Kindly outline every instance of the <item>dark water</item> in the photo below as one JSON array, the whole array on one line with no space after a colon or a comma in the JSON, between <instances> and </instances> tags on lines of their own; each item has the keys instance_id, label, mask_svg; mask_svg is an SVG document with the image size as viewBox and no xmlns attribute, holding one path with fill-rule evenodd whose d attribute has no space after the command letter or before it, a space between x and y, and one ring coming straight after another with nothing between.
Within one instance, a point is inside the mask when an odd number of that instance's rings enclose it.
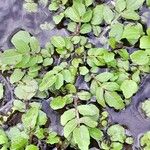
<instances>
[{"instance_id":1,"label":"dark water","mask_svg":"<svg viewBox=\"0 0 150 150\"><path fill-rule=\"evenodd\" d=\"M8 48L12 46L11 45L10 40L12 35L16 32L21 29L26 30L35 36L40 40L41 46L44 46L47 41L49 41L50 37L54 35L68 35L69 33L64 29L59 29L55 28L52 30L41 30L40 25L46 21L53 24L52 17L52 16L49 11L45 6L39 6L38 12L36 13L27 13L23 10L22 5L23 0L0 0L0 50L4 50ZM110 115L110 120L112 124L114 123L118 123L127 127L129 132L135 139L135 143L132 149L136 149L136 147L139 147L138 139L142 133L146 132L146 131L150 130L150 120L145 119L142 115L138 109L139 107L140 102L150 97L150 76L146 76L143 80L139 90L137 94L134 96L132 101L130 105L124 110L120 112L115 112L111 109L107 109ZM52 125L55 129L55 130L61 134L60 127L58 124L60 118L56 118L57 114L51 110L49 109L47 101L43 102L43 108L47 113L50 119L53 120ZM141 13L148 13L149 15L145 17L144 15L143 19L147 24L148 27L150 22L150 12L147 12L147 10L145 10ZM95 45L100 45L99 39L95 38L93 39L91 35L90 40L91 42L97 44ZM89 88L85 86L87 85L83 85L84 88Z\"/></svg>"}]
</instances>

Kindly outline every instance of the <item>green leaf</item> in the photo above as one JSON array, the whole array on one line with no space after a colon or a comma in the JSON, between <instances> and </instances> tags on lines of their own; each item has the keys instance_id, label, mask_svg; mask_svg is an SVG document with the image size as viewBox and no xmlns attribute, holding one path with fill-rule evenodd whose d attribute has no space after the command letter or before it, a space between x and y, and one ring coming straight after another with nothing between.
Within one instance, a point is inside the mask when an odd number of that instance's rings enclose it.
<instances>
[{"instance_id":1,"label":"green leaf","mask_svg":"<svg viewBox=\"0 0 150 150\"><path fill-rule=\"evenodd\" d=\"M120 23L116 23L111 25L111 31L110 29L109 35L110 37L114 37L117 41L120 41L121 37L122 39L123 29L123 24Z\"/></svg>"},{"instance_id":2,"label":"green leaf","mask_svg":"<svg viewBox=\"0 0 150 150\"><path fill-rule=\"evenodd\" d=\"M137 20L141 19L140 18L140 16L133 10L126 10L122 12L121 16L126 19Z\"/></svg>"},{"instance_id":3,"label":"green leaf","mask_svg":"<svg viewBox=\"0 0 150 150\"><path fill-rule=\"evenodd\" d=\"M13 110L16 110L20 112L25 112L26 107L24 102L23 102L20 100L14 100L13 105Z\"/></svg>"},{"instance_id":4,"label":"green leaf","mask_svg":"<svg viewBox=\"0 0 150 150\"><path fill-rule=\"evenodd\" d=\"M146 117L150 118L150 108L149 110L150 104L150 99L147 99L149 100L144 100L146 101L142 102L141 108L144 113L146 116Z\"/></svg>"},{"instance_id":5,"label":"green leaf","mask_svg":"<svg viewBox=\"0 0 150 150\"><path fill-rule=\"evenodd\" d=\"M80 67L79 70L81 75L85 75L90 71L86 68L88 67L82 66L84 67Z\"/></svg>"},{"instance_id":6,"label":"green leaf","mask_svg":"<svg viewBox=\"0 0 150 150\"><path fill-rule=\"evenodd\" d=\"M113 92L105 91L105 93L104 97L106 102L109 106L119 110L119 109L123 109L125 106L125 105L121 97L115 92Z\"/></svg>"},{"instance_id":7,"label":"green leaf","mask_svg":"<svg viewBox=\"0 0 150 150\"><path fill-rule=\"evenodd\" d=\"M37 107L34 107L30 108L27 112L27 113L22 115L22 121L25 128L30 131L30 130L34 130L37 122L38 116L38 112L39 114L38 110L39 111Z\"/></svg>"},{"instance_id":8,"label":"green leaf","mask_svg":"<svg viewBox=\"0 0 150 150\"><path fill-rule=\"evenodd\" d=\"M100 74L95 77L97 81L98 80L100 82L106 82L112 78L113 76L113 74L109 72L104 72Z\"/></svg>"},{"instance_id":9,"label":"green leaf","mask_svg":"<svg viewBox=\"0 0 150 150\"><path fill-rule=\"evenodd\" d=\"M64 135L67 139L68 137L74 130L77 126L77 120L75 119L73 119L69 121L64 127Z\"/></svg>"},{"instance_id":10,"label":"green leaf","mask_svg":"<svg viewBox=\"0 0 150 150\"><path fill-rule=\"evenodd\" d=\"M48 72L44 75L44 79L43 77L42 81L39 86L39 90L42 91L46 90L50 87L55 83L57 78L56 77L54 74L54 72Z\"/></svg>"},{"instance_id":11,"label":"green leaf","mask_svg":"<svg viewBox=\"0 0 150 150\"><path fill-rule=\"evenodd\" d=\"M73 119L74 117L75 119L76 114L75 113L75 109L71 109L66 111L61 115L61 121L60 121L63 126L69 121Z\"/></svg>"},{"instance_id":12,"label":"green leaf","mask_svg":"<svg viewBox=\"0 0 150 150\"><path fill-rule=\"evenodd\" d=\"M133 52L130 56L130 57L133 63L140 65L145 65L149 62L149 58L146 52L142 50L140 50Z\"/></svg>"},{"instance_id":13,"label":"green leaf","mask_svg":"<svg viewBox=\"0 0 150 150\"><path fill-rule=\"evenodd\" d=\"M53 16L53 21L56 23L54 24L59 24L64 17L64 13L60 13L59 15Z\"/></svg>"},{"instance_id":14,"label":"green leaf","mask_svg":"<svg viewBox=\"0 0 150 150\"><path fill-rule=\"evenodd\" d=\"M60 89L63 85L64 83L64 79L62 74L60 73L59 72L56 76L57 80L56 78L55 87L56 89Z\"/></svg>"},{"instance_id":15,"label":"green leaf","mask_svg":"<svg viewBox=\"0 0 150 150\"><path fill-rule=\"evenodd\" d=\"M17 150L24 149L28 142L28 139L22 136L23 135L19 135L15 137L14 136L11 142L11 146L10 149L13 150Z\"/></svg>"},{"instance_id":16,"label":"green leaf","mask_svg":"<svg viewBox=\"0 0 150 150\"><path fill-rule=\"evenodd\" d=\"M55 110L63 108L66 104L66 99L61 97L62 96L59 96L51 100L50 104L51 108Z\"/></svg>"},{"instance_id":17,"label":"green leaf","mask_svg":"<svg viewBox=\"0 0 150 150\"><path fill-rule=\"evenodd\" d=\"M60 139L59 138L55 132L52 132L48 135L46 143L51 144L51 145L57 143L59 143Z\"/></svg>"},{"instance_id":18,"label":"green leaf","mask_svg":"<svg viewBox=\"0 0 150 150\"><path fill-rule=\"evenodd\" d=\"M30 40L30 34L28 32L24 31L20 31L18 32L12 37L11 41L12 43L16 48L19 53L28 53L30 50L29 44Z\"/></svg>"},{"instance_id":19,"label":"green leaf","mask_svg":"<svg viewBox=\"0 0 150 150\"><path fill-rule=\"evenodd\" d=\"M104 6L102 5L97 5L93 10L93 19L92 17L91 23L94 25L98 25L102 23L103 19L103 12Z\"/></svg>"},{"instance_id":20,"label":"green leaf","mask_svg":"<svg viewBox=\"0 0 150 150\"><path fill-rule=\"evenodd\" d=\"M61 36L54 36L51 38L51 42L56 48L63 49L65 46L66 45L65 42L64 38Z\"/></svg>"},{"instance_id":21,"label":"green leaf","mask_svg":"<svg viewBox=\"0 0 150 150\"><path fill-rule=\"evenodd\" d=\"M15 69L13 73L11 74L10 79L10 83L12 84L21 80L24 75L24 72L21 71L21 69Z\"/></svg>"},{"instance_id":22,"label":"green leaf","mask_svg":"<svg viewBox=\"0 0 150 150\"><path fill-rule=\"evenodd\" d=\"M84 0L85 2L85 4L87 7L93 4L93 0Z\"/></svg>"},{"instance_id":23,"label":"green leaf","mask_svg":"<svg viewBox=\"0 0 150 150\"><path fill-rule=\"evenodd\" d=\"M116 0L115 3L116 1L115 5L115 9L119 12L122 12L126 7L126 1L124 0Z\"/></svg>"},{"instance_id":24,"label":"green leaf","mask_svg":"<svg viewBox=\"0 0 150 150\"><path fill-rule=\"evenodd\" d=\"M0 145L7 144L8 144L8 139L6 134L2 128L0 128Z\"/></svg>"},{"instance_id":25,"label":"green leaf","mask_svg":"<svg viewBox=\"0 0 150 150\"><path fill-rule=\"evenodd\" d=\"M102 84L102 88L109 91L116 91L120 89L119 85L115 82L106 82Z\"/></svg>"},{"instance_id":26,"label":"green leaf","mask_svg":"<svg viewBox=\"0 0 150 150\"><path fill-rule=\"evenodd\" d=\"M97 26L93 26L92 29L93 29L93 33L95 36L99 36L99 35L101 31L101 27Z\"/></svg>"},{"instance_id":27,"label":"green leaf","mask_svg":"<svg viewBox=\"0 0 150 150\"><path fill-rule=\"evenodd\" d=\"M137 92L138 88L138 86L136 82L132 80L124 80L120 87L121 91L122 90L125 97L126 98L128 99L129 98L133 96L133 94L135 94Z\"/></svg>"},{"instance_id":28,"label":"green leaf","mask_svg":"<svg viewBox=\"0 0 150 150\"><path fill-rule=\"evenodd\" d=\"M63 5L65 5L68 1L69 0L61 0Z\"/></svg>"},{"instance_id":29,"label":"green leaf","mask_svg":"<svg viewBox=\"0 0 150 150\"><path fill-rule=\"evenodd\" d=\"M95 92L96 96L96 99L98 103L104 107L105 107L104 96L104 89L102 87L98 87L97 89L96 87L96 94Z\"/></svg>"},{"instance_id":30,"label":"green leaf","mask_svg":"<svg viewBox=\"0 0 150 150\"><path fill-rule=\"evenodd\" d=\"M14 65L18 63L22 60L22 54L21 54L17 52L13 49L8 49L10 50L5 50L3 54L2 52L0 55L0 62L3 64L10 65Z\"/></svg>"},{"instance_id":31,"label":"green leaf","mask_svg":"<svg viewBox=\"0 0 150 150\"><path fill-rule=\"evenodd\" d=\"M149 49L150 47L150 37L148 36L142 36L140 40L140 48L143 49Z\"/></svg>"},{"instance_id":32,"label":"green leaf","mask_svg":"<svg viewBox=\"0 0 150 150\"><path fill-rule=\"evenodd\" d=\"M48 66L52 65L53 61L53 58L45 58L43 61L43 66Z\"/></svg>"},{"instance_id":33,"label":"green leaf","mask_svg":"<svg viewBox=\"0 0 150 150\"><path fill-rule=\"evenodd\" d=\"M12 37L11 41L13 44L20 39L22 39L25 43L29 43L30 41L30 34L28 32L24 31L19 31Z\"/></svg>"},{"instance_id":34,"label":"green leaf","mask_svg":"<svg viewBox=\"0 0 150 150\"><path fill-rule=\"evenodd\" d=\"M45 125L47 121L47 116L43 111L39 110L38 118L37 123L39 126Z\"/></svg>"},{"instance_id":35,"label":"green leaf","mask_svg":"<svg viewBox=\"0 0 150 150\"><path fill-rule=\"evenodd\" d=\"M37 12L38 6L37 4L32 2L33 3L24 3L23 6L24 9L29 12L33 12L33 13Z\"/></svg>"},{"instance_id":36,"label":"green leaf","mask_svg":"<svg viewBox=\"0 0 150 150\"><path fill-rule=\"evenodd\" d=\"M73 132L73 138L76 144L78 145L79 149L84 150L89 150L90 141L90 137L89 132L87 127L83 125L79 126L81 127L75 129ZM83 139L85 140L80 140Z\"/></svg>"},{"instance_id":37,"label":"green leaf","mask_svg":"<svg viewBox=\"0 0 150 150\"><path fill-rule=\"evenodd\" d=\"M36 81L37 80L31 79L33 80L30 79L26 79L28 80L24 80L24 83L17 84L19 85L15 88L14 93L19 99L30 100L36 93L38 89L38 85Z\"/></svg>"},{"instance_id":38,"label":"green leaf","mask_svg":"<svg viewBox=\"0 0 150 150\"><path fill-rule=\"evenodd\" d=\"M123 143L124 143L125 139L126 139L125 130L121 125L115 124L117 125L113 125L109 127L107 132L110 137L112 141L117 141Z\"/></svg>"},{"instance_id":39,"label":"green leaf","mask_svg":"<svg viewBox=\"0 0 150 150\"><path fill-rule=\"evenodd\" d=\"M89 10L85 12L85 13L81 18L81 22L87 23L90 22L90 21L92 17L92 13L93 13L91 9L89 9Z\"/></svg>"},{"instance_id":40,"label":"green leaf","mask_svg":"<svg viewBox=\"0 0 150 150\"><path fill-rule=\"evenodd\" d=\"M149 143L150 135L150 131L147 132L142 136L140 140L140 144L142 147L143 148L146 150L148 150L150 147L150 141Z\"/></svg>"},{"instance_id":41,"label":"green leaf","mask_svg":"<svg viewBox=\"0 0 150 150\"><path fill-rule=\"evenodd\" d=\"M4 95L4 88L2 83L0 83L0 99L2 99Z\"/></svg>"},{"instance_id":42,"label":"green leaf","mask_svg":"<svg viewBox=\"0 0 150 150\"><path fill-rule=\"evenodd\" d=\"M30 39L30 43L31 51L37 53L40 51L40 44L38 40L34 37L31 37Z\"/></svg>"},{"instance_id":43,"label":"green leaf","mask_svg":"<svg viewBox=\"0 0 150 150\"><path fill-rule=\"evenodd\" d=\"M137 40L141 35L141 31L139 27L134 25L135 26L131 26L130 24L126 26L125 25L123 33L122 38L126 38L128 40Z\"/></svg>"},{"instance_id":44,"label":"green leaf","mask_svg":"<svg viewBox=\"0 0 150 150\"><path fill-rule=\"evenodd\" d=\"M143 4L144 0L126 0L127 8L128 9L132 10L136 10L140 8Z\"/></svg>"},{"instance_id":45,"label":"green leaf","mask_svg":"<svg viewBox=\"0 0 150 150\"><path fill-rule=\"evenodd\" d=\"M65 11L66 18L67 17L71 19L71 20L76 22L80 22L81 18L84 14L86 11L84 4L83 4L79 1L75 1L74 0L73 5L72 7L68 7Z\"/></svg>"},{"instance_id":46,"label":"green leaf","mask_svg":"<svg viewBox=\"0 0 150 150\"><path fill-rule=\"evenodd\" d=\"M32 144L31 144L27 146L25 150L38 150L40 149L36 146Z\"/></svg>"},{"instance_id":47,"label":"green leaf","mask_svg":"<svg viewBox=\"0 0 150 150\"><path fill-rule=\"evenodd\" d=\"M63 70L62 72L64 80L68 83L72 81L72 75L70 71L68 70Z\"/></svg>"},{"instance_id":48,"label":"green leaf","mask_svg":"<svg viewBox=\"0 0 150 150\"><path fill-rule=\"evenodd\" d=\"M91 116L98 115L99 114L99 110L98 109L95 105L91 104L87 105L83 105L77 106L77 108L80 114L84 116Z\"/></svg>"},{"instance_id":49,"label":"green leaf","mask_svg":"<svg viewBox=\"0 0 150 150\"><path fill-rule=\"evenodd\" d=\"M146 4L149 8L150 6L150 0L146 0Z\"/></svg>"},{"instance_id":50,"label":"green leaf","mask_svg":"<svg viewBox=\"0 0 150 150\"><path fill-rule=\"evenodd\" d=\"M82 123L89 127L94 128L99 124L90 117L83 117L81 118L80 119L80 123Z\"/></svg>"},{"instance_id":51,"label":"green leaf","mask_svg":"<svg viewBox=\"0 0 150 150\"><path fill-rule=\"evenodd\" d=\"M54 1L54 2L51 3L48 8L49 8L50 11L55 11L59 8L59 4L58 3Z\"/></svg>"},{"instance_id":52,"label":"green leaf","mask_svg":"<svg viewBox=\"0 0 150 150\"><path fill-rule=\"evenodd\" d=\"M91 32L92 28L90 24L83 24L81 27L80 32L81 34L85 34Z\"/></svg>"},{"instance_id":53,"label":"green leaf","mask_svg":"<svg viewBox=\"0 0 150 150\"><path fill-rule=\"evenodd\" d=\"M91 98L91 94L89 92L85 91L81 91L77 93L77 97L78 96L80 100L89 100Z\"/></svg>"},{"instance_id":54,"label":"green leaf","mask_svg":"<svg viewBox=\"0 0 150 150\"><path fill-rule=\"evenodd\" d=\"M111 23L114 17L114 15L112 11L109 6L105 5L104 8L103 13L105 22L108 24L112 24Z\"/></svg>"},{"instance_id":55,"label":"green leaf","mask_svg":"<svg viewBox=\"0 0 150 150\"><path fill-rule=\"evenodd\" d=\"M67 28L69 31L74 32L75 32L77 25L75 22L70 22L69 24L68 22ZM74 35L74 37L75 37L75 36Z\"/></svg>"},{"instance_id":56,"label":"green leaf","mask_svg":"<svg viewBox=\"0 0 150 150\"><path fill-rule=\"evenodd\" d=\"M98 140L98 141L102 139L103 135L103 133L100 129L96 128L89 128L89 132L91 137L96 140Z\"/></svg>"},{"instance_id":57,"label":"green leaf","mask_svg":"<svg viewBox=\"0 0 150 150\"><path fill-rule=\"evenodd\" d=\"M80 16L77 10L71 7L68 7L65 11L65 16L69 18L73 21L76 22L80 22Z\"/></svg>"}]
</instances>

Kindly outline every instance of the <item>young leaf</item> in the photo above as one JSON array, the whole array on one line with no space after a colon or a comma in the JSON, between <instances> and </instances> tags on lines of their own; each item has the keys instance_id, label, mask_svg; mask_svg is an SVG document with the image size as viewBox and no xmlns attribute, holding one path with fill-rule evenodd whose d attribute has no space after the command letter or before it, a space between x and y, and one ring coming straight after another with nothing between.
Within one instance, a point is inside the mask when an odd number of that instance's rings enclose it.
<instances>
[{"instance_id":1,"label":"young leaf","mask_svg":"<svg viewBox=\"0 0 150 150\"><path fill-rule=\"evenodd\" d=\"M78 128L76 128L73 132L73 138L75 142L81 150L88 150L89 148L90 141L90 137L89 132L87 127L83 125L82 125ZM83 140L80 139L85 139Z\"/></svg>"},{"instance_id":2,"label":"young leaf","mask_svg":"<svg viewBox=\"0 0 150 150\"><path fill-rule=\"evenodd\" d=\"M29 109L26 114L23 114L22 119L23 124L26 129L29 130L29 131L34 129L36 125L38 117L38 111L39 111L37 107L33 107Z\"/></svg>"},{"instance_id":3,"label":"young leaf","mask_svg":"<svg viewBox=\"0 0 150 150\"><path fill-rule=\"evenodd\" d=\"M25 150L38 150L40 149L36 146L31 144L27 146Z\"/></svg>"},{"instance_id":4,"label":"young leaf","mask_svg":"<svg viewBox=\"0 0 150 150\"><path fill-rule=\"evenodd\" d=\"M55 98L50 102L50 104L51 108L55 110L63 108L66 104L66 99L60 96L59 96Z\"/></svg>"},{"instance_id":5,"label":"young leaf","mask_svg":"<svg viewBox=\"0 0 150 150\"><path fill-rule=\"evenodd\" d=\"M104 8L103 13L105 22L108 24L111 24L112 19L113 21L114 15L112 11L109 6L105 5Z\"/></svg>"},{"instance_id":6,"label":"young leaf","mask_svg":"<svg viewBox=\"0 0 150 150\"><path fill-rule=\"evenodd\" d=\"M110 137L112 141L117 141L123 143L124 143L124 141L126 137L125 133L125 129L120 125L116 124L117 125L111 125L113 126L109 127L107 132Z\"/></svg>"},{"instance_id":7,"label":"young leaf","mask_svg":"<svg viewBox=\"0 0 150 150\"><path fill-rule=\"evenodd\" d=\"M12 84L21 80L24 75L24 71L23 73L20 69L15 69L13 73L11 74L10 79L10 83L12 83Z\"/></svg>"},{"instance_id":8,"label":"young leaf","mask_svg":"<svg viewBox=\"0 0 150 150\"><path fill-rule=\"evenodd\" d=\"M92 5L93 1L94 0L85 0L85 4L87 7L91 5Z\"/></svg>"},{"instance_id":9,"label":"young leaf","mask_svg":"<svg viewBox=\"0 0 150 150\"><path fill-rule=\"evenodd\" d=\"M96 128L89 128L89 132L91 137L96 140L98 140L98 141L102 139L103 135L103 133L100 129Z\"/></svg>"},{"instance_id":10,"label":"young leaf","mask_svg":"<svg viewBox=\"0 0 150 150\"><path fill-rule=\"evenodd\" d=\"M80 32L81 34L85 34L91 32L92 28L90 24L83 24L81 27Z\"/></svg>"},{"instance_id":11,"label":"young leaf","mask_svg":"<svg viewBox=\"0 0 150 150\"><path fill-rule=\"evenodd\" d=\"M89 92L85 91L81 91L77 93L78 96L80 100L89 100L91 98L91 94Z\"/></svg>"},{"instance_id":12,"label":"young leaf","mask_svg":"<svg viewBox=\"0 0 150 150\"><path fill-rule=\"evenodd\" d=\"M2 52L0 55L0 62L3 64L10 65L14 65L18 63L22 60L22 54L19 53L14 50L16 49L8 49L10 50L5 50L3 54Z\"/></svg>"},{"instance_id":13,"label":"young leaf","mask_svg":"<svg viewBox=\"0 0 150 150\"><path fill-rule=\"evenodd\" d=\"M40 51L40 46L39 42L35 37L31 37L30 39L30 43L31 51L37 53Z\"/></svg>"},{"instance_id":14,"label":"young leaf","mask_svg":"<svg viewBox=\"0 0 150 150\"><path fill-rule=\"evenodd\" d=\"M92 13L93 13L91 9L89 9L89 10L85 12L85 13L81 18L81 22L87 23L90 22L90 21L92 17Z\"/></svg>"},{"instance_id":15,"label":"young leaf","mask_svg":"<svg viewBox=\"0 0 150 150\"><path fill-rule=\"evenodd\" d=\"M92 17L91 23L94 25L98 25L102 23L103 19L103 12L104 6L102 5L97 5L93 10L93 19Z\"/></svg>"},{"instance_id":16,"label":"young leaf","mask_svg":"<svg viewBox=\"0 0 150 150\"><path fill-rule=\"evenodd\" d=\"M81 115L86 116L91 116L98 115L99 114L99 110L98 109L95 105L91 104L89 105L81 105L77 107L78 110Z\"/></svg>"},{"instance_id":17,"label":"young leaf","mask_svg":"<svg viewBox=\"0 0 150 150\"><path fill-rule=\"evenodd\" d=\"M82 123L89 127L94 128L99 124L90 117L83 117L81 118L80 119L80 123Z\"/></svg>"},{"instance_id":18,"label":"young leaf","mask_svg":"<svg viewBox=\"0 0 150 150\"><path fill-rule=\"evenodd\" d=\"M105 95L104 95L106 103L111 107L114 107L116 109L122 109L126 106L125 105L121 97L115 92L111 92L105 91Z\"/></svg>"},{"instance_id":19,"label":"young leaf","mask_svg":"<svg viewBox=\"0 0 150 150\"><path fill-rule=\"evenodd\" d=\"M115 5L115 9L119 12L122 12L126 7L126 1L124 0L116 0L115 3L116 1Z\"/></svg>"},{"instance_id":20,"label":"young leaf","mask_svg":"<svg viewBox=\"0 0 150 150\"><path fill-rule=\"evenodd\" d=\"M136 10L140 8L143 4L144 0L126 0L127 8L128 9L132 10Z\"/></svg>"},{"instance_id":21,"label":"young leaf","mask_svg":"<svg viewBox=\"0 0 150 150\"><path fill-rule=\"evenodd\" d=\"M122 12L122 17L126 19L137 20L141 19L140 18L140 16L133 10L126 10Z\"/></svg>"},{"instance_id":22,"label":"young leaf","mask_svg":"<svg viewBox=\"0 0 150 150\"><path fill-rule=\"evenodd\" d=\"M39 90L42 91L46 90L50 87L55 83L57 78L56 77L54 74L54 72L47 72L44 77L42 81L39 86Z\"/></svg>"},{"instance_id":23,"label":"young leaf","mask_svg":"<svg viewBox=\"0 0 150 150\"><path fill-rule=\"evenodd\" d=\"M150 104L150 100L148 100L150 99L146 100L143 102L142 103L141 108L144 113L146 116L146 117L150 118L150 108L149 110Z\"/></svg>"},{"instance_id":24,"label":"young leaf","mask_svg":"<svg viewBox=\"0 0 150 150\"><path fill-rule=\"evenodd\" d=\"M143 49L149 49L150 47L150 43L149 45L150 41L150 37L148 36L142 36L140 40L140 48Z\"/></svg>"},{"instance_id":25,"label":"young leaf","mask_svg":"<svg viewBox=\"0 0 150 150\"><path fill-rule=\"evenodd\" d=\"M66 111L61 115L61 121L60 121L63 126L69 121L73 119L73 117L74 119L76 115L75 114L75 109L71 109Z\"/></svg>"},{"instance_id":26,"label":"young leaf","mask_svg":"<svg viewBox=\"0 0 150 150\"><path fill-rule=\"evenodd\" d=\"M75 119L73 119L69 121L64 127L64 135L67 139L68 137L74 130L77 126L77 120Z\"/></svg>"},{"instance_id":27,"label":"young leaf","mask_svg":"<svg viewBox=\"0 0 150 150\"><path fill-rule=\"evenodd\" d=\"M57 80L56 78L55 87L56 89L60 89L63 85L64 83L64 79L62 74L60 73L59 72L56 76Z\"/></svg>"},{"instance_id":28,"label":"young leaf","mask_svg":"<svg viewBox=\"0 0 150 150\"><path fill-rule=\"evenodd\" d=\"M133 96L133 94L135 94L137 92L138 88L138 86L136 82L132 80L127 80L123 81L123 83L121 85L120 89L122 90L125 97L126 98L128 99L129 98Z\"/></svg>"},{"instance_id":29,"label":"young leaf","mask_svg":"<svg viewBox=\"0 0 150 150\"><path fill-rule=\"evenodd\" d=\"M60 36L53 36L51 39L51 43L57 48L59 49L63 49L65 46L66 45L65 42L64 38Z\"/></svg>"},{"instance_id":30,"label":"young leaf","mask_svg":"<svg viewBox=\"0 0 150 150\"><path fill-rule=\"evenodd\" d=\"M149 62L149 58L146 52L141 50L140 50L133 52L130 56L130 57L133 63L140 65L145 65Z\"/></svg>"},{"instance_id":31,"label":"young leaf","mask_svg":"<svg viewBox=\"0 0 150 150\"><path fill-rule=\"evenodd\" d=\"M2 128L0 128L0 143L1 145L6 144L8 144L8 139L6 134Z\"/></svg>"},{"instance_id":32,"label":"young leaf","mask_svg":"<svg viewBox=\"0 0 150 150\"><path fill-rule=\"evenodd\" d=\"M100 82L106 82L113 77L113 74L109 72L105 72L100 74L95 77L97 81L98 80Z\"/></svg>"}]
</instances>

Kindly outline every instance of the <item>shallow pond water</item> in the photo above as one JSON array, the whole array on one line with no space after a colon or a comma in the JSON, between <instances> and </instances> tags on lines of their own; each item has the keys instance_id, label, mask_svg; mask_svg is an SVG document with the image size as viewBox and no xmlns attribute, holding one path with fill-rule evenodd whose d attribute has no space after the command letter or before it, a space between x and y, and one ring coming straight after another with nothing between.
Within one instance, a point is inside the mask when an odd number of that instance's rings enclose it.
<instances>
[{"instance_id":1,"label":"shallow pond water","mask_svg":"<svg viewBox=\"0 0 150 150\"><path fill-rule=\"evenodd\" d=\"M41 46L44 46L46 42L48 42L51 36L56 35L67 35L69 34L65 28L60 29L55 28L52 30L41 30L40 25L46 21L49 23L53 24L52 20L52 16L47 8L48 7L40 6L37 13L28 13L23 10L22 5L23 0L0 0L0 50L4 50L11 47L12 46L10 42L11 36L16 32L21 29L26 30L35 36L40 40ZM111 123L111 124L118 123L122 125L126 126L129 132L135 139L133 147L133 149L138 149L139 145L138 140L141 134L149 130L150 130L150 120L144 118L140 112L138 107L140 103L141 102L146 99L150 97L150 76L148 75L144 77L139 90L135 96L133 98L131 103L126 109L121 111L122 112L116 112L109 108L107 109L109 113L110 118L109 119ZM62 131L61 127L59 124L59 118L57 113L52 110L48 106L48 105L47 101L43 101L43 110L47 113L48 117L52 120L51 124L55 131L57 131L60 135ZM92 36L89 36L91 42L98 46L102 45L99 43L99 39L95 38L93 40ZM82 83L81 79L78 78L77 83L78 84L82 84L79 87L85 89L89 87L85 84L87 83ZM145 21L147 24L148 27L150 23L150 18L148 17L144 17ZM12 99L12 97L8 97L12 94L7 91L6 95L8 94L7 98L5 99ZM0 81L4 82L4 78L0 77ZM148 10L145 10L141 12L144 13ZM10 86L6 85L6 89Z\"/></svg>"}]
</instances>

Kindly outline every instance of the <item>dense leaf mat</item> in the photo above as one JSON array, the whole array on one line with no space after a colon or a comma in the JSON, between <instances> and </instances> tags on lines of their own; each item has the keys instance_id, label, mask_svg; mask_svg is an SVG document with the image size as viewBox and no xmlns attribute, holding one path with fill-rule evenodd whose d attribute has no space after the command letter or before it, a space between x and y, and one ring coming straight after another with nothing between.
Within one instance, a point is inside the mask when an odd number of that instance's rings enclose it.
<instances>
[{"instance_id":1,"label":"dense leaf mat","mask_svg":"<svg viewBox=\"0 0 150 150\"><path fill-rule=\"evenodd\" d=\"M41 25L41 30L51 30L56 27L61 27L66 28L69 34L66 36L54 35L44 47L41 47L39 40L28 32L21 30L14 34L11 39L12 47L0 53L0 67L1 71L0 82L0 93L1 105L0 112L1 116L0 141L1 150L38 150L51 149L55 148L63 150L74 148L74 149L87 150L94 148L105 150L119 150L131 148L134 142L134 137L127 132L128 128L118 124L111 124L107 110L112 109L118 112L126 108L130 105L132 98L138 91L141 81L146 75L150 73L150 28L145 27L144 19L140 16L142 5L148 9L150 5L150 0L116 0L107 2L98 0L53 0L50 2L47 0L41 0L38 2L31 0L24 0L23 9L29 13L36 13L40 4L44 5L49 9L49 13L52 13L55 26L46 23ZM144 118L150 118L150 98L141 103L139 108ZM141 136L139 148L146 150L150 150L150 133L148 132ZM54 126L52 126L53 118L49 117L54 113L59 119L58 125L61 131L58 132ZM43 107L43 102L48 102L47 112ZM100 45L92 42L90 36L95 41L99 41ZM46 114L49 110L52 114Z\"/></svg>"}]
</instances>

